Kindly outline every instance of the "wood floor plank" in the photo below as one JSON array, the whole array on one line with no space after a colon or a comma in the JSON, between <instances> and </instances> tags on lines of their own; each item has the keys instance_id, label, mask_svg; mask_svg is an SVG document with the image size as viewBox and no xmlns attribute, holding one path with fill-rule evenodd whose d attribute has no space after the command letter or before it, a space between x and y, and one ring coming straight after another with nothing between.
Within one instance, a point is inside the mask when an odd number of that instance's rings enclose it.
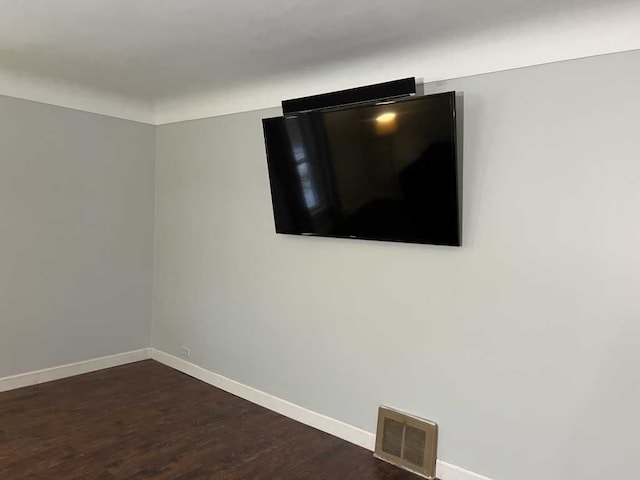
<instances>
[{"instance_id":1,"label":"wood floor plank","mask_svg":"<svg viewBox=\"0 0 640 480\"><path fill-rule=\"evenodd\" d=\"M370 452L236 397L151 360L135 363L21 389L0 393L0 479L21 480L122 480L126 479L171 480L403 480L418 478L374 459Z\"/></svg>"}]
</instances>

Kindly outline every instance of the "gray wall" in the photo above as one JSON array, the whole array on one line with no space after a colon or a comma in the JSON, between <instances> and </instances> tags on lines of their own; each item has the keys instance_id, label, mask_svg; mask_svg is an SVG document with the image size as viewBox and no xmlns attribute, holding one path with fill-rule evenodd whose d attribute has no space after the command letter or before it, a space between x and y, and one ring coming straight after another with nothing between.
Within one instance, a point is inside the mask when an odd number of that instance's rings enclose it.
<instances>
[{"instance_id":1,"label":"gray wall","mask_svg":"<svg viewBox=\"0 0 640 480\"><path fill-rule=\"evenodd\" d=\"M635 478L637 474L640 389L640 220L640 51L459 79L426 86L426 91L464 91L464 247L457 248L275 235L260 120L279 113L274 109L161 126L157 132L155 255L153 346L177 356L181 345L190 347L194 363L301 405L374 432L377 406L383 403L436 420L441 426L440 458L499 480Z\"/></svg>"},{"instance_id":2,"label":"gray wall","mask_svg":"<svg viewBox=\"0 0 640 480\"><path fill-rule=\"evenodd\" d=\"M22 100L0 96L0 377L147 347L150 343L155 135L153 126Z\"/></svg>"}]
</instances>

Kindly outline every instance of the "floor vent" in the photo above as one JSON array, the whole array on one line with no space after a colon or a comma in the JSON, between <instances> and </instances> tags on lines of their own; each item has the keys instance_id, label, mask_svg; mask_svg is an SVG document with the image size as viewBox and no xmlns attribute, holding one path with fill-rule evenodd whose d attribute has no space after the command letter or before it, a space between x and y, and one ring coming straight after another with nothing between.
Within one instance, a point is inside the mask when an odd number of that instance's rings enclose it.
<instances>
[{"instance_id":1,"label":"floor vent","mask_svg":"<svg viewBox=\"0 0 640 480\"><path fill-rule=\"evenodd\" d=\"M434 479L436 474L437 444L438 427L435 423L383 406L379 408L377 429L375 451L374 455L380 459L429 479Z\"/></svg>"}]
</instances>

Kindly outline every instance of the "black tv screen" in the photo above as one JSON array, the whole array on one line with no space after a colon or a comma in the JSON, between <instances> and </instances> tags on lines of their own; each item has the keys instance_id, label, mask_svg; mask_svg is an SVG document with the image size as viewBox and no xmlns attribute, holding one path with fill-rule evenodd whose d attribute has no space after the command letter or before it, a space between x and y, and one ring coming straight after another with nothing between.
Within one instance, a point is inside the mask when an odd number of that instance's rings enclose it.
<instances>
[{"instance_id":1,"label":"black tv screen","mask_svg":"<svg viewBox=\"0 0 640 480\"><path fill-rule=\"evenodd\" d=\"M457 165L455 92L413 97L404 100L310 112L290 116L264 119L263 124L276 232L281 233L460 246L459 198Z\"/></svg>"}]
</instances>

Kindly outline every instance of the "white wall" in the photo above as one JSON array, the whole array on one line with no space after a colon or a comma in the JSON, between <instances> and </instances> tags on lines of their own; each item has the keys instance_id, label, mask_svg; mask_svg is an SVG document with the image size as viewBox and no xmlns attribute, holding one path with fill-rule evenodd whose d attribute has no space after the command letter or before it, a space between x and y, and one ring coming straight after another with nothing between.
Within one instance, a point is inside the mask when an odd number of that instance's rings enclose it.
<instances>
[{"instance_id":1,"label":"white wall","mask_svg":"<svg viewBox=\"0 0 640 480\"><path fill-rule=\"evenodd\" d=\"M0 377L7 376L150 346L155 135L153 126L22 100L0 96Z\"/></svg>"},{"instance_id":2,"label":"white wall","mask_svg":"<svg viewBox=\"0 0 640 480\"><path fill-rule=\"evenodd\" d=\"M191 348L194 363L301 405L373 432L377 406L383 403L436 420L441 426L440 458L499 480L637 478L640 389L640 221L638 211L640 203L640 51L458 79L425 86L427 91L464 91L464 247L460 248L275 235L260 119L278 114L278 108L161 126L157 135L153 346L178 356L181 344Z\"/></svg>"}]
</instances>

